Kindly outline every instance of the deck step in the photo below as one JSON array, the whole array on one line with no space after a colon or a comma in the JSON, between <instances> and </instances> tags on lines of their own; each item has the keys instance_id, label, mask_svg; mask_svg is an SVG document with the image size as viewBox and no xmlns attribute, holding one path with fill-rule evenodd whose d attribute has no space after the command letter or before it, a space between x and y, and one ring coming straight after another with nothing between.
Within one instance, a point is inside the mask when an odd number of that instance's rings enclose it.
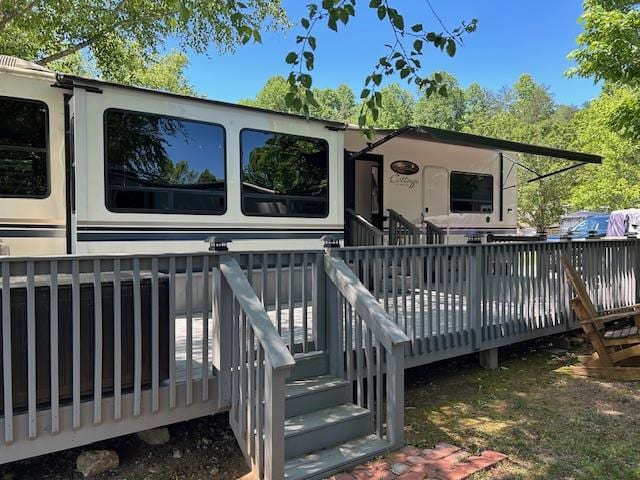
<instances>
[{"instance_id":1,"label":"deck step","mask_svg":"<svg viewBox=\"0 0 640 480\"><path fill-rule=\"evenodd\" d=\"M346 442L352 439L370 434L373 428L371 412L352 403L349 403L318 410L285 419L285 458L292 458L318 450Z\"/></svg>"},{"instance_id":2,"label":"deck step","mask_svg":"<svg viewBox=\"0 0 640 480\"><path fill-rule=\"evenodd\" d=\"M323 351L317 351L313 352L295 354L294 356L296 363L291 372L290 379L291 380L306 378L327 374L329 371L329 364L328 355Z\"/></svg>"},{"instance_id":3,"label":"deck step","mask_svg":"<svg viewBox=\"0 0 640 480\"><path fill-rule=\"evenodd\" d=\"M285 480L312 480L326 478L332 474L346 469L389 451L391 447L389 442L374 435L369 435L354 439L344 443L294 458L288 461L285 466Z\"/></svg>"},{"instance_id":4,"label":"deck step","mask_svg":"<svg viewBox=\"0 0 640 480\"><path fill-rule=\"evenodd\" d=\"M314 411L340 405L351 402L351 390L349 382L328 374L315 377L295 380L286 384L285 391L285 402L286 416L289 417L297 416Z\"/></svg>"}]
</instances>

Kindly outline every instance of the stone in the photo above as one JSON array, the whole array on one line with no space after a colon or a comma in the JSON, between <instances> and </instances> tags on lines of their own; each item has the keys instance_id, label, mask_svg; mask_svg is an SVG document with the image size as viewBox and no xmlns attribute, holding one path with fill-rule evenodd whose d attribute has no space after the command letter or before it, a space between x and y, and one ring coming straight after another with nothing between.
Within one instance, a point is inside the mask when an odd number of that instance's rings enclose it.
<instances>
[{"instance_id":1,"label":"stone","mask_svg":"<svg viewBox=\"0 0 640 480\"><path fill-rule=\"evenodd\" d=\"M173 452L172 457L175 459L179 459L183 457L182 451L178 449L174 449Z\"/></svg>"},{"instance_id":2,"label":"stone","mask_svg":"<svg viewBox=\"0 0 640 480\"><path fill-rule=\"evenodd\" d=\"M409 470L409 466L403 463L393 463L391 466L391 470L394 474L399 475L403 474L404 473Z\"/></svg>"},{"instance_id":3,"label":"stone","mask_svg":"<svg viewBox=\"0 0 640 480\"><path fill-rule=\"evenodd\" d=\"M137 435L142 441L149 445L160 445L168 443L170 440L170 436L168 428L162 427L164 428L159 428L138 432Z\"/></svg>"},{"instance_id":4,"label":"stone","mask_svg":"<svg viewBox=\"0 0 640 480\"><path fill-rule=\"evenodd\" d=\"M76 460L76 469L83 474L84 477L92 477L116 468L119 466L119 458L116 452L111 450L94 450L92 451L85 451L78 456Z\"/></svg>"}]
</instances>

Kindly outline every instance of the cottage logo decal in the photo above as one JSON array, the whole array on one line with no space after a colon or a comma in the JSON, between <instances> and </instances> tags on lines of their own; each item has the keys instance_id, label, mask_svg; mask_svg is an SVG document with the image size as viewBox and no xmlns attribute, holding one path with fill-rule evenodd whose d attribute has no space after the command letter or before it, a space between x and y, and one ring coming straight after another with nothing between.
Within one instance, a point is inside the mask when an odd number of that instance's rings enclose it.
<instances>
[{"instance_id":1,"label":"cottage logo decal","mask_svg":"<svg viewBox=\"0 0 640 480\"><path fill-rule=\"evenodd\" d=\"M411 161L405 160L399 160L391 163L390 168L396 173L402 175L413 175L419 172L419 166Z\"/></svg>"}]
</instances>

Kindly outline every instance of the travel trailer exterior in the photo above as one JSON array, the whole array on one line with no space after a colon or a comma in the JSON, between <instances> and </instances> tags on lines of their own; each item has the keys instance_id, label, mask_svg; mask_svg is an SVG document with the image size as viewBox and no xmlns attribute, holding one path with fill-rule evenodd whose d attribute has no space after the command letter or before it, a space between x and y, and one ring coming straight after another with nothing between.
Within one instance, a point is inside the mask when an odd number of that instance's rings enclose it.
<instances>
[{"instance_id":1,"label":"travel trailer exterior","mask_svg":"<svg viewBox=\"0 0 640 480\"><path fill-rule=\"evenodd\" d=\"M443 143L416 135L408 135L383 143L372 151L376 154L367 154L355 160L355 187L354 210L373 222L381 223L375 218L376 209L367 208L367 199L377 189L384 192L384 199L379 211L385 212L391 209L399 213L419 227L425 219L445 231L447 243L461 243L468 235L505 234L515 234L517 226L517 192L516 187L517 177L513 162L507 159L517 158L517 154L509 153L508 157L500 151L489 149ZM345 136L345 149L355 152L367 147L362 135L357 129L348 129ZM368 187L367 177L374 178L369 171L381 172L380 186ZM380 131L373 140L374 143L391 134L391 131Z\"/></svg>"},{"instance_id":2,"label":"travel trailer exterior","mask_svg":"<svg viewBox=\"0 0 640 480\"><path fill-rule=\"evenodd\" d=\"M203 99L58 74L13 57L0 57L0 237L12 255L83 253L189 252L206 250L208 237L229 238L233 250L321 248L323 236L344 234L345 206L383 230L388 209L393 209L419 227L425 219L445 231L449 242L462 241L468 233L515 233L517 210L516 152L550 155L582 162L599 162L601 157L427 128L408 128L379 132L370 144L359 130L345 124Z\"/></svg>"}]
</instances>

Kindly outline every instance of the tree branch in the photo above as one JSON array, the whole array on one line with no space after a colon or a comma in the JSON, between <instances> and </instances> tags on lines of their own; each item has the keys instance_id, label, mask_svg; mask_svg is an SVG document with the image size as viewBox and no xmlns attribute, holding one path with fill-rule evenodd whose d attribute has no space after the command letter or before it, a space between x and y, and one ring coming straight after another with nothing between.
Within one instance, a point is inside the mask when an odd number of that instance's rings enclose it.
<instances>
[{"instance_id":1,"label":"tree branch","mask_svg":"<svg viewBox=\"0 0 640 480\"><path fill-rule=\"evenodd\" d=\"M40 59L34 63L45 66L50 63L59 60L80 50L90 45L107 31L113 30L115 28L122 25L125 22L116 22L111 25L92 37L71 46L54 54L48 56ZM111 14L115 16L122 10L127 2L127 0L121 0L114 8Z\"/></svg>"},{"instance_id":2,"label":"tree branch","mask_svg":"<svg viewBox=\"0 0 640 480\"><path fill-rule=\"evenodd\" d=\"M28 11L33 9L33 7L37 4L39 0L33 0L22 9L18 9L12 13L4 13L0 19L0 32L6 28L8 24L16 18L23 15Z\"/></svg>"}]
</instances>

